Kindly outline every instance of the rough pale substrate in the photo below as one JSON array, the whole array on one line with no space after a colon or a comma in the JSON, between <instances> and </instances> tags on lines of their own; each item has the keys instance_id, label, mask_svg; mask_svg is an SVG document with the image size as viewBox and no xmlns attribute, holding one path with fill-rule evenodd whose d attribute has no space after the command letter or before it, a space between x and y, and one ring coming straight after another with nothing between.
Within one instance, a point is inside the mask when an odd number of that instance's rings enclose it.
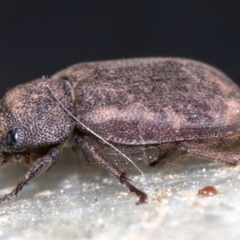
<instances>
[{"instance_id":1,"label":"rough pale substrate","mask_svg":"<svg viewBox=\"0 0 240 240\"><path fill-rule=\"evenodd\" d=\"M110 174L98 167L84 168L74 156L67 152L49 172L40 177L25 188L18 197L0 205L0 239L9 239L13 240L24 239L94 239L98 240L115 239L133 240L158 239L175 239L180 240L197 239L239 239L240 235L240 166L235 168L216 163L191 158L180 162L168 169L161 169L141 167L145 174L146 182L145 189L149 196L149 204L135 206L136 197L128 192L126 188L122 186ZM9 192L27 169L22 165L6 166L0 170L0 192L1 196ZM212 185L218 190L219 194L209 197L201 197L197 195L198 190L207 185ZM142 189L140 175L135 169L128 171L136 186Z\"/></svg>"}]
</instances>

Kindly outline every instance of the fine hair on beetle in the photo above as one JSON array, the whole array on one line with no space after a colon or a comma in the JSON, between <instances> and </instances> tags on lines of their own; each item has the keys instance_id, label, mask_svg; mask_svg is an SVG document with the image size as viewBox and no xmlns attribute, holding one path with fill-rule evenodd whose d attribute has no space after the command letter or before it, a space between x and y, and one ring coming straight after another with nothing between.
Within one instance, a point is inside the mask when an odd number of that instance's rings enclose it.
<instances>
[{"instance_id":1,"label":"fine hair on beetle","mask_svg":"<svg viewBox=\"0 0 240 240\"><path fill-rule=\"evenodd\" d=\"M127 156L117 148L100 136L81 122L69 111L65 108L65 107L57 98L48 84L47 87L50 92L54 98L67 114L70 116L77 122L82 126L88 131L98 138L99 139L104 143L111 147L113 149L122 156L138 170L141 174L141 181L143 185L143 187L146 186L146 180L144 174L140 168ZM73 90L74 89L70 88L71 89L71 93L73 94Z\"/></svg>"}]
</instances>

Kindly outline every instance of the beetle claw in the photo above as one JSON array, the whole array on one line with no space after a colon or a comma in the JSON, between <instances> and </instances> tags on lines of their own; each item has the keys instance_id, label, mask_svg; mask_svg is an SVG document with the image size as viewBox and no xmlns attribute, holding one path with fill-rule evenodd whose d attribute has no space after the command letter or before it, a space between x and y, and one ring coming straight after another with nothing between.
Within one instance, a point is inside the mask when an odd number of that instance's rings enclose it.
<instances>
[{"instance_id":1,"label":"beetle claw","mask_svg":"<svg viewBox=\"0 0 240 240\"><path fill-rule=\"evenodd\" d=\"M16 191L14 189L12 192L8 194L1 198L0 199L0 205L3 201L8 200L9 201L12 197L18 195L14 192Z\"/></svg>"},{"instance_id":2,"label":"beetle claw","mask_svg":"<svg viewBox=\"0 0 240 240\"><path fill-rule=\"evenodd\" d=\"M123 172L120 178L119 179L121 183L126 185L130 191L131 192L136 194L138 198L138 200L136 204L137 205L145 203L147 203L147 198L148 198L146 194L142 191L140 190L130 183L131 180L132 182L132 180L126 177L126 173Z\"/></svg>"}]
</instances>

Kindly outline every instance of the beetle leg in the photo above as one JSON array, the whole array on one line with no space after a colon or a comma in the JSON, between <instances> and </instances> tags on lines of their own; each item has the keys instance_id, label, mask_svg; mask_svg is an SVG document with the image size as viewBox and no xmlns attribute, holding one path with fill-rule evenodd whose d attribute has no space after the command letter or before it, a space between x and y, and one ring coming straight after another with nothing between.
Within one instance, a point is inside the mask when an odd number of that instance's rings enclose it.
<instances>
[{"instance_id":1,"label":"beetle leg","mask_svg":"<svg viewBox=\"0 0 240 240\"><path fill-rule=\"evenodd\" d=\"M166 143L159 145L151 146L147 146L143 154L143 158L144 162L153 167L153 166L157 165L159 167L165 167L170 165L174 162L178 160L183 154L187 153L188 150L185 145L178 143L172 142L174 143Z\"/></svg>"},{"instance_id":2,"label":"beetle leg","mask_svg":"<svg viewBox=\"0 0 240 240\"><path fill-rule=\"evenodd\" d=\"M77 137L75 142L87 153L91 155L100 165L112 173L120 182L122 184L126 185L130 191L131 192L135 193L138 197L139 199L137 203L137 204L146 203L147 201L147 195L143 192L130 183L130 178L129 180L126 176L126 173L117 168L111 163L101 156L101 154L94 145L89 142L87 138L79 137Z\"/></svg>"},{"instance_id":3,"label":"beetle leg","mask_svg":"<svg viewBox=\"0 0 240 240\"><path fill-rule=\"evenodd\" d=\"M8 200L14 196L18 196L16 195L21 191L23 187L29 183L30 181L39 176L43 173L47 171L51 165L55 162L60 155L60 147L56 147L47 152L47 154L45 155L32 165L32 166L24 176L19 182L16 187L17 188L14 188L12 192L8 194L1 198L0 199L0 203L6 200Z\"/></svg>"},{"instance_id":4,"label":"beetle leg","mask_svg":"<svg viewBox=\"0 0 240 240\"><path fill-rule=\"evenodd\" d=\"M188 143L186 143L187 145L188 153L194 155L214 160L225 163L226 164L233 165L237 165L240 159L240 152L236 152L224 151L218 150L207 145L200 145Z\"/></svg>"},{"instance_id":5,"label":"beetle leg","mask_svg":"<svg viewBox=\"0 0 240 240\"><path fill-rule=\"evenodd\" d=\"M143 152L143 156L142 156L144 164L148 165L149 166L153 166L159 162L161 152L159 147L154 145L155 146L147 146L145 147Z\"/></svg>"}]
</instances>

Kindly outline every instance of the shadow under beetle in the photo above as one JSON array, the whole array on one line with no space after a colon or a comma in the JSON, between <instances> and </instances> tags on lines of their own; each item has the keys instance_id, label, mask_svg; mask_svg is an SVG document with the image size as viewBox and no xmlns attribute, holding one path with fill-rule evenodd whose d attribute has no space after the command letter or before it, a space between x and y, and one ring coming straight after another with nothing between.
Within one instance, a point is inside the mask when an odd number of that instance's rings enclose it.
<instances>
[{"instance_id":1,"label":"shadow under beetle","mask_svg":"<svg viewBox=\"0 0 240 240\"><path fill-rule=\"evenodd\" d=\"M59 157L63 147L71 147L80 157L82 161L88 162L95 161L108 170L123 184L138 196L138 203L143 203L147 201L147 195L132 184L124 172L117 167L119 163L124 161L124 155L117 154L111 145L126 155L135 162L142 160L150 166L162 166L169 164L187 154L199 156L233 165L237 164L240 158L240 153L232 150L240 141L240 89L228 77L218 70L208 65L196 61L174 58L145 58L135 59L82 63L74 65L54 75L49 79L40 78L15 87L7 92L1 101L0 108L0 164L19 161L23 159L32 165L13 191L0 199L1 202L19 193L25 185L33 179L46 171Z\"/></svg>"}]
</instances>

